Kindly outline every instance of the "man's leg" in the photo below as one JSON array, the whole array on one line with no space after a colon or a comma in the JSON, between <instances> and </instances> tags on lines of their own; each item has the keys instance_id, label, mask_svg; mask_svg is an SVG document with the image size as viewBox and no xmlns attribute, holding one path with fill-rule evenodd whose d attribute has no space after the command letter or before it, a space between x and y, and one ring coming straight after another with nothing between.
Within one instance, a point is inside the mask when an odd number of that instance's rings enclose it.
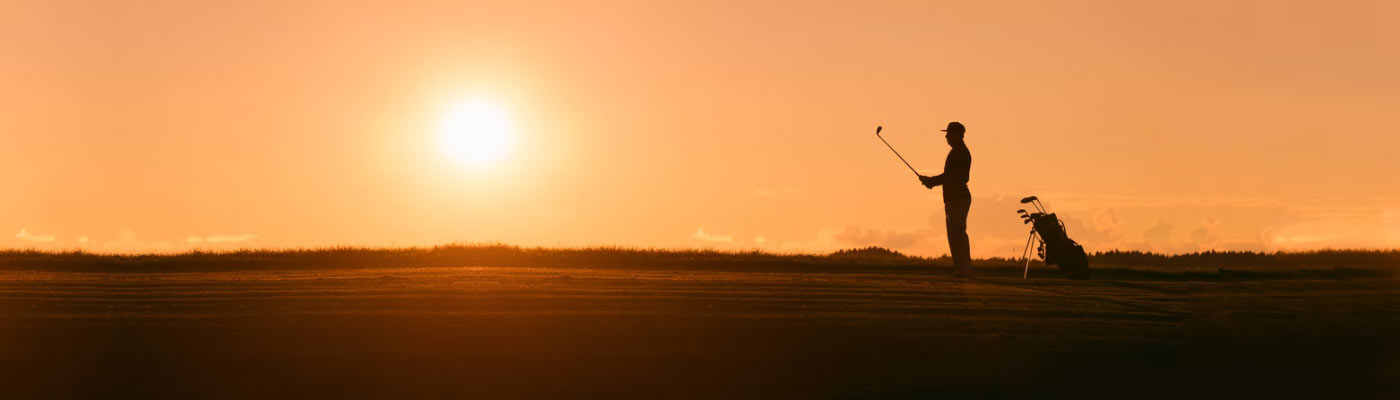
<instances>
[{"instance_id":1,"label":"man's leg","mask_svg":"<svg viewBox=\"0 0 1400 400\"><path fill-rule=\"evenodd\" d=\"M945 203L945 217L951 257L956 270L959 276L970 277L971 273L970 245L966 230L966 222L970 207L970 200L957 200L952 202Z\"/></svg>"}]
</instances>

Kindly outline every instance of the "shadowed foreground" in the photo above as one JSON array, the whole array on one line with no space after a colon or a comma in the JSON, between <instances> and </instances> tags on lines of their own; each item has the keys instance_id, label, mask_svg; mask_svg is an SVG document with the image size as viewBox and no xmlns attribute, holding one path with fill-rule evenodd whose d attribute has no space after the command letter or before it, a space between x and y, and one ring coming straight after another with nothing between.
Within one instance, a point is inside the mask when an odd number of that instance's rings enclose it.
<instances>
[{"instance_id":1,"label":"shadowed foreground","mask_svg":"<svg viewBox=\"0 0 1400 400\"><path fill-rule=\"evenodd\" d=\"M1044 277L1027 281L1001 276L963 282L926 273L835 271L821 273L506 267L461 267L177 273L0 272L0 397L251 397L256 395L414 397L919 397L933 392L1009 396L1079 393L1115 397L1205 397L1326 394L1370 398L1400 394L1400 290L1394 277L1263 279L1155 279L1075 281Z\"/></svg>"}]
</instances>

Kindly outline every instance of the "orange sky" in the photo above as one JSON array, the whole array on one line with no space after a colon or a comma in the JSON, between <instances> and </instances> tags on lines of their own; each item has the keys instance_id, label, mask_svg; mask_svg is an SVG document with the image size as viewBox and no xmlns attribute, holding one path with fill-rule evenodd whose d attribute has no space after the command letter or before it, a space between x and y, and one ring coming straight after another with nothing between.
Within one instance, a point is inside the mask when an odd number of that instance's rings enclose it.
<instances>
[{"instance_id":1,"label":"orange sky","mask_svg":"<svg viewBox=\"0 0 1400 400\"><path fill-rule=\"evenodd\" d=\"M872 134L877 123L914 166L937 174L947 149L938 130L951 119L966 123L973 158L970 231L974 256L1016 256L1025 238L1015 200L1036 193L1067 220L1071 235L1092 251L1116 248L1176 252L1209 249L1260 250L1400 246L1400 161L1400 51L1400 6L1393 2L1184 1L642 2L323 2L0 2L0 165L7 189L0 199L0 247L121 252L336 245L432 245L451 241L813 251L877 244L924 256L947 253L939 191L926 191ZM455 103L487 101L507 111L517 143L499 163L474 167L453 163L442 151L436 130Z\"/></svg>"}]
</instances>

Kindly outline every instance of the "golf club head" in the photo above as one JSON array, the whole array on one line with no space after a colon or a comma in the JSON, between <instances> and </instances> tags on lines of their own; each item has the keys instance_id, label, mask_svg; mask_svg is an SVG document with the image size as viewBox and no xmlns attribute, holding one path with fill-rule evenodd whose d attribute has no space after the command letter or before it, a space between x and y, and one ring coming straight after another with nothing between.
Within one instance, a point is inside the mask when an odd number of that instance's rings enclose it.
<instances>
[{"instance_id":1,"label":"golf club head","mask_svg":"<svg viewBox=\"0 0 1400 400\"><path fill-rule=\"evenodd\" d=\"M882 126L877 126L877 127L876 131L877 135L882 131Z\"/></svg>"},{"instance_id":2,"label":"golf club head","mask_svg":"<svg viewBox=\"0 0 1400 400\"><path fill-rule=\"evenodd\" d=\"M1027 211L1024 209L1018 209L1017 212L1021 214L1027 214Z\"/></svg>"},{"instance_id":3,"label":"golf club head","mask_svg":"<svg viewBox=\"0 0 1400 400\"><path fill-rule=\"evenodd\" d=\"M1031 221L1032 220L1028 218L1023 220L1023 224L1029 224Z\"/></svg>"},{"instance_id":4,"label":"golf club head","mask_svg":"<svg viewBox=\"0 0 1400 400\"><path fill-rule=\"evenodd\" d=\"M1039 199L1037 197L1033 195L1033 196L1026 197L1020 200L1020 203L1025 204Z\"/></svg>"}]
</instances>

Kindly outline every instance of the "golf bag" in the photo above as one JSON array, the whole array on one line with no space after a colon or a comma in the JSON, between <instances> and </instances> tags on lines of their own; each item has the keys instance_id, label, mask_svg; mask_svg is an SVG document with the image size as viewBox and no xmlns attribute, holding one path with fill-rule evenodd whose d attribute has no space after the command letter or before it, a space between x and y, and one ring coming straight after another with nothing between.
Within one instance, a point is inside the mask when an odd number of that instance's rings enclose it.
<instances>
[{"instance_id":1,"label":"golf bag","mask_svg":"<svg viewBox=\"0 0 1400 400\"><path fill-rule=\"evenodd\" d=\"M1023 255L1025 266L1024 278L1028 276L1030 249L1030 245L1039 239L1036 254L1048 265L1055 265L1070 279L1089 279L1091 272L1088 264L1087 255L1082 246L1069 238L1064 225L1054 213L1048 213L1035 195L1020 200L1024 204L1032 204L1038 212L1029 213L1023 209L1018 211L1024 222L1032 226Z\"/></svg>"}]
</instances>

